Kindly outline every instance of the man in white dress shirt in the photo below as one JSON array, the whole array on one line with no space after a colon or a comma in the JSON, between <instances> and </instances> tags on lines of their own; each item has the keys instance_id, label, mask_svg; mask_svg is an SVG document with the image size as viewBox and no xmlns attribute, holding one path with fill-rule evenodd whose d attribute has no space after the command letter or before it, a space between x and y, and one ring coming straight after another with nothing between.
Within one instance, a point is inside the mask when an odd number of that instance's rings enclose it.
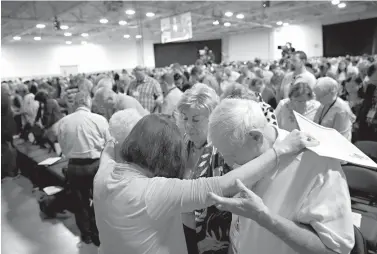
<instances>
[{"instance_id":1,"label":"man in white dress shirt","mask_svg":"<svg viewBox=\"0 0 377 254\"><path fill-rule=\"evenodd\" d=\"M165 73L161 78L161 86L163 93L164 97L164 101L161 107L161 113L165 114L172 115L176 110L177 105L183 94L181 90L175 85L174 81L174 77L172 73Z\"/></svg>"},{"instance_id":2,"label":"man in white dress shirt","mask_svg":"<svg viewBox=\"0 0 377 254\"><path fill-rule=\"evenodd\" d=\"M237 186L241 193L240 197L229 199L210 194L210 196L222 209L230 211L234 214L230 231L231 245L229 253L238 254L270 254L274 253L285 254L299 253L306 254L324 254L334 253L349 254L354 244L354 237L350 197L346 180L341 168L339 161L320 157L308 151L303 154L290 156L281 159L274 170L248 189L238 181ZM242 165L258 157L267 149L286 136L287 132L267 123L259 104L253 101L236 99L225 99L216 108L209 118L209 139L223 156L228 165Z\"/></svg>"},{"instance_id":3,"label":"man in white dress shirt","mask_svg":"<svg viewBox=\"0 0 377 254\"><path fill-rule=\"evenodd\" d=\"M74 200L71 201L75 203L76 210L75 215L76 222L81 234L81 240L86 243L93 243L99 246L98 234L94 218L94 211L90 201L91 197L91 192L93 188L93 180L99 166L99 159L105 144L111 137L109 131L109 126L107 120L102 116L91 112L91 101L90 94L86 92L78 92L75 97L74 105L75 111L60 120L58 128L58 140L64 156L69 159L67 173L67 179L74 194Z\"/></svg>"}]
</instances>

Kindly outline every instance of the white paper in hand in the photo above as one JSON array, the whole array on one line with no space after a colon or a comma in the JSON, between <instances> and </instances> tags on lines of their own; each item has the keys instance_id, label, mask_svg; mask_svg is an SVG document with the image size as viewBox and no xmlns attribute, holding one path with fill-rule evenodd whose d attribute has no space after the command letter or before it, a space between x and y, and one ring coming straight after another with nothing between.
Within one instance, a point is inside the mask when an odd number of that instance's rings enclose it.
<instances>
[{"instance_id":1,"label":"white paper in hand","mask_svg":"<svg viewBox=\"0 0 377 254\"><path fill-rule=\"evenodd\" d=\"M321 143L317 146L313 147L308 147L309 150L311 150L321 156L333 158L344 161L354 164L358 165L377 169L377 164L360 150L350 142L342 135L336 130L331 128L327 128L317 124L306 118L300 114L294 111L294 114L301 131L305 132L311 135Z\"/></svg>"},{"instance_id":2,"label":"white paper in hand","mask_svg":"<svg viewBox=\"0 0 377 254\"><path fill-rule=\"evenodd\" d=\"M50 186L46 187L42 190L48 195L53 195L57 193L58 193L63 190L63 188L59 186Z\"/></svg>"},{"instance_id":3,"label":"white paper in hand","mask_svg":"<svg viewBox=\"0 0 377 254\"><path fill-rule=\"evenodd\" d=\"M55 163L61 159L61 157L53 157L49 158L37 164L40 165L44 165L49 166Z\"/></svg>"}]
</instances>

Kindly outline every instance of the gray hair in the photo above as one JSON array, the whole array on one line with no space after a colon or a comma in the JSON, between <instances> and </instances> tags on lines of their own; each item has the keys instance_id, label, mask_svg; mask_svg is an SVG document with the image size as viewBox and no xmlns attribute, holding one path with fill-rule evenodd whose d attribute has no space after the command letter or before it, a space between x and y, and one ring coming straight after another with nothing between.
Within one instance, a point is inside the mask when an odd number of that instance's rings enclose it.
<instances>
[{"instance_id":1,"label":"gray hair","mask_svg":"<svg viewBox=\"0 0 377 254\"><path fill-rule=\"evenodd\" d=\"M264 115L259 103L251 100L237 99L223 99L221 102L211 114L209 120L209 126L208 139L210 142L215 139L214 135L220 135L228 138L234 144L243 145L245 142L246 134L252 130L265 128L268 123L266 118Z\"/></svg>"},{"instance_id":2,"label":"gray hair","mask_svg":"<svg viewBox=\"0 0 377 254\"><path fill-rule=\"evenodd\" d=\"M90 94L90 92L91 92L93 88L93 84L90 80L86 79L83 79L79 81L78 87L79 91L81 91L86 92Z\"/></svg>"},{"instance_id":3,"label":"gray hair","mask_svg":"<svg viewBox=\"0 0 377 254\"><path fill-rule=\"evenodd\" d=\"M79 92L75 94L74 105L76 108L81 107L86 107L90 108L91 106L91 98L89 93L85 92Z\"/></svg>"},{"instance_id":4,"label":"gray hair","mask_svg":"<svg viewBox=\"0 0 377 254\"><path fill-rule=\"evenodd\" d=\"M199 109L203 108L207 109L209 114L212 112L219 103L219 97L214 89L205 84L201 83L197 83L191 88L185 91L177 105L178 113L180 114L187 108L195 108Z\"/></svg>"},{"instance_id":5,"label":"gray hair","mask_svg":"<svg viewBox=\"0 0 377 254\"><path fill-rule=\"evenodd\" d=\"M109 131L111 135L116 141L117 143L122 144L136 124L142 117L139 112L135 109L131 108L123 110L117 112L113 114L109 121Z\"/></svg>"},{"instance_id":6,"label":"gray hair","mask_svg":"<svg viewBox=\"0 0 377 254\"><path fill-rule=\"evenodd\" d=\"M249 89L243 85L238 83L233 83L229 85L228 85L223 92L222 96L221 94L221 99L231 98L246 99L251 100L258 101L258 99L254 93Z\"/></svg>"},{"instance_id":7,"label":"gray hair","mask_svg":"<svg viewBox=\"0 0 377 254\"><path fill-rule=\"evenodd\" d=\"M94 93L99 90L99 89L104 88L112 89L114 83L112 79L108 77L104 77L106 78L102 78L93 89L93 93Z\"/></svg>"},{"instance_id":8,"label":"gray hair","mask_svg":"<svg viewBox=\"0 0 377 254\"><path fill-rule=\"evenodd\" d=\"M335 79L328 77L322 77L318 79L316 84L314 88L314 91L320 91L324 94L332 94L334 95L338 93L339 89L339 84Z\"/></svg>"},{"instance_id":9,"label":"gray hair","mask_svg":"<svg viewBox=\"0 0 377 254\"><path fill-rule=\"evenodd\" d=\"M111 89L107 88L101 88L97 90L94 95L93 102L94 109L96 110L96 113L98 113L102 115L106 115L106 101L108 98L108 97L113 95L114 94L115 94Z\"/></svg>"}]
</instances>

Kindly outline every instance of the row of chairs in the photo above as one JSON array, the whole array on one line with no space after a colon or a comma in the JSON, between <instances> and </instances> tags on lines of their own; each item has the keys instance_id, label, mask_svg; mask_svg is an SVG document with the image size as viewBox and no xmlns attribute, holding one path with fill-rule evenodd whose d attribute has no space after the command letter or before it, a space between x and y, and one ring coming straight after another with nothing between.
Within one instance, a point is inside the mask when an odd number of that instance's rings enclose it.
<instances>
[{"instance_id":1,"label":"row of chairs","mask_svg":"<svg viewBox=\"0 0 377 254\"><path fill-rule=\"evenodd\" d=\"M360 230L355 229L356 244L359 244L362 238L365 238L368 253L377 253L377 170L356 165L347 164L342 166L344 172L346 176L351 196L352 208L354 212L362 215ZM369 141L362 141L354 143L359 149L363 152L376 162L377 162L377 142Z\"/></svg>"}]
</instances>

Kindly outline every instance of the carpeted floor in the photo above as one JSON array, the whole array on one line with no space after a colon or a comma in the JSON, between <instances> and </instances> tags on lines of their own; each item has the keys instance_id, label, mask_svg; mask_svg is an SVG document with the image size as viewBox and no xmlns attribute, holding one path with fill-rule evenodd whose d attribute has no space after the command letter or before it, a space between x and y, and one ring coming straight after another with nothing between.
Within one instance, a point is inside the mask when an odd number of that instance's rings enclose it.
<instances>
[{"instance_id":1,"label":"carpeted floor","mask_svg":"<svg viewBox=\"0 0 377 254\"><path fill-rule=\"evenodd\" d=\"M97 254L97 248L93 245L79 244L79 236L73 215L69 213L56 219L44 219L40 212L37 200L39 193L32 190L33 186L27 178L21 176L16 179L6 178L2 180L1 189L1 254Z\"/></svg>"}]
</instances>

